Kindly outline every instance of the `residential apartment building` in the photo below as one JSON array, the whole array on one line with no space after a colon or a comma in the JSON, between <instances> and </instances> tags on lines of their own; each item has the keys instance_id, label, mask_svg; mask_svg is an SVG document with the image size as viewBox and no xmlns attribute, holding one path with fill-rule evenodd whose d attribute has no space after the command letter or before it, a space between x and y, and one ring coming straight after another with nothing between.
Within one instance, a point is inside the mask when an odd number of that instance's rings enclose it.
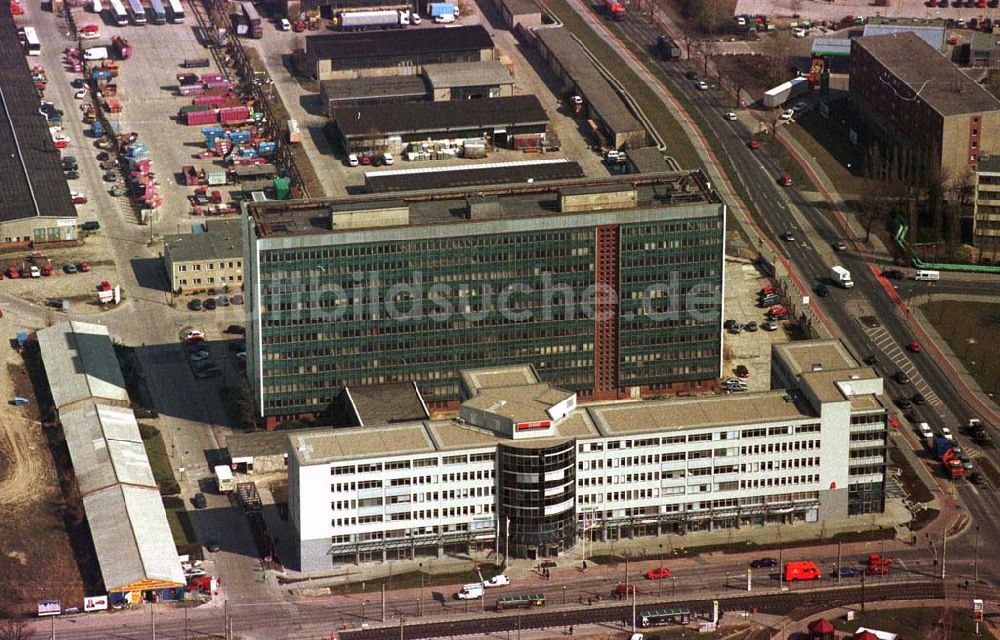
<instances>
[{"instance_id":1,"label":"residential apartment building","mask_svg":"<svg viewBox=\"0 0 1000 640\"><path fill-rule=\"evenodd\" d=\"M884 511L887 428L882 379L871 368L859 366L839 341L814 341L773 348L772 360L778 379L791 378L793 387L758 393L578 404L576 394L543 383L532 366L509 366L462 372L463 403L457 418L378 427L290 432L288 447L290 520L297 537L298 567L307 571L328 569L336 564L443 555L450 551L473 552L496 548L520 558L554 557L574 546L584 536L591 541L733 529L779 523L812 522L831 527L866 526L866 518L849 525L850 517Z\"/></svg>"},{"instance_id":2,"label":"residential apartment building","mask_svg":"<svg viewBox=\"0 0 1000 640\"><path fill-rule=\"evenodd\" d=\"M975 169L982 154L1000 150L1000 101L914 32L854 38L851 46L850 97L855 105L855 112L865 118L887 144L906 144L917 154L916 160L929 172L939 170L946 180L954 180Z\"/></svg>"},{"instance_id":3,"label":"residential apartment building","mask_svg":"<svg viewBox=\"0 0 1000 640\"><path fill-rule=\"evenodd\" d=\"M973 244L980 252L980 259L986 258L995 264L1000 260L1000 156L982 157L975 178L973 229Z\"/></svg>"},{"instance_id":4,"label":"residential apartment building","mask_svg":"<svg viewBox=\"0 0 1000 640\"><path fill-rule=\"evenodd\" d=\"M185 234L172 234L164 236L164 263L174 292L181 291L189 293L211 289L221 289L227 286L238 291L243 283L243 259L242 224L238 218L211 220L204 232Z\"/></svg>"},{"instance_id":5,"label":"residential apartment building","mask_svg":"<svg viewBox=\"0 0 1000 640\"><path fill-rule=\"evenodd\" d=\"M536 367L542 380L590 399L657 395L713 388L720 374L725 206L700 174L687 172L528 184L480 186L473 192L456 188L422 192L289 202L244 203L248 318L248 376L262 415L271 427L290 417L311 417L323 412L344 386L415 381L429 405L458 407L460 369L527 363Z\"/></svg>"}]
</instances>

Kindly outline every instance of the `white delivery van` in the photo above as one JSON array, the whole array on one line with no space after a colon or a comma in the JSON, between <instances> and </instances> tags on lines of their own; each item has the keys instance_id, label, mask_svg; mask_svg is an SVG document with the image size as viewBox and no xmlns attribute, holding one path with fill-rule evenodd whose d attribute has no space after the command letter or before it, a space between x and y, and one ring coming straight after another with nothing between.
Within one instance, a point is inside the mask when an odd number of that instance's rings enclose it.
<instances>
[{"instance_id":1,"label":"white delivery van","mask_svg":"<svg viewBox=\"0 0 1000 640\"><path fill-rule=\"evenodd\" d=\"M934 270L917 270L913 278L917 281L940 281L940 271Z\"/></svg>"},{"instance_id":2,"label":"white delivery van","mask_svg":"<svg viewBox=\"0 0 1000 640\"><path fill-rule=\"evenodd\" d=\"M233 474L229 465L216 465L214 468L214 473L216 478L218 491L221 494L229 493L235 490L235 483Z\"/></svg>"},{"instance_id":3,"label":"white delivery van","mask_svg":"<svg viewBox=\"0 0 1000 640\"><path fill-rule=\"evenodd\" d=\"M456 598L460 600L469 600L482 598L484 594L484 585L481 583L473 583L464 585L460 591L456 593Z\"/></svg>"},{"instance_id":4,"label":"white delivery van","mask_svg":"<svg viewBox=\"0 0 1000 640\"><path fill-rule=\"evenodd\" d=\"M86 49L83 53L84 60L91 61L104 60L109 58L107 47L94 47L96 48Z\"/></svg>"}]
</instances>

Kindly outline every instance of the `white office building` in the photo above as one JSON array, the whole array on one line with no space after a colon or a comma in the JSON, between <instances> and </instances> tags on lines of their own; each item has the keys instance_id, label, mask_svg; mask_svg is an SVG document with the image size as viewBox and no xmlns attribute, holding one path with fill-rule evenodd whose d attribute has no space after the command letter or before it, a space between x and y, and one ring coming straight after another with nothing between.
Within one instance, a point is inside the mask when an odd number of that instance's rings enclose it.
<instances>
[{"instance_id":1,"label":"white office building","mask_svg":"<svg viewBox=\"0 0 1000 640\"><path fill-rule=\"evenodd\" d=\"M300 570L325 570L333 565L492 549L498 543L514 557L552 557L574 546L583 534L592 542L778 523L833 521L884 510L887 418L882 380L870 367L861 367L840 342L830 340L790 343L773 348L772 391L658 400L641 400L577 405L575 394L541 383L531 367L511 367L463 372L462 383L465 399L458 418L375 427L295 432L289 436L289 510L298 541Z\"/></svg>"}]
</instances>

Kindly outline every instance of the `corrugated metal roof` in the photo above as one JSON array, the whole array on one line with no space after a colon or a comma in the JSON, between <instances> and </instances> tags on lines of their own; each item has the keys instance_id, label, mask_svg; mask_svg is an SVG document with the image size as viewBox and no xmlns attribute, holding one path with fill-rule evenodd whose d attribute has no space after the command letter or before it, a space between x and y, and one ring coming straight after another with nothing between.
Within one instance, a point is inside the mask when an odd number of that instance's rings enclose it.
<instances>
[{"instance_id":1,"label":"corrugated metal roof","mask_svg":"<svg viewBox=\"0 0 1000 640\"><path fill-rule=\"evenodd\" d=\"M452 63L428 64L423 65L423 73L430 85L437 89L462 87L493 86L513 84L513 79L505 65L497 61L467 62Z\"/></svg>"},{"instance_id":2,"label":"corrugated metal roof","mask_svg":"<svg viewBox=\"0 0 1000 640\"><path fill-rule=\"evenodd\" d=\"M155 482L134 415L131 410L103 405L93 402L61 413L60 418L81 495L86 495L119 483L156 488Z\"/></svg>"},{"instance_id":3,"label":"corrugated metal roof","mask_svg":"<svg viewBox=\"0 0 1000 640\"><path fill-rule=\"evenodd\" d=\"M848 58L850 56L851 42L849 38L821 37L817 37L813 43L811 51L812 56L828 56Z\"/></svg>"},{"instance_id":4,"label":"corrugated metal roof","mask_svg":"<svg viewBox=\"0 0 1000 640\"><path fill-rule=\"evenodd\" d=\"M120 367L107 328L102 325L75 321L60 323L36 332L45 369L55 406L58 410L73 403L92 398L97 398L125 402L129 401Z\"/></svg>"},{"instance_id":5,"label":"corrugated metal roof","mask_svg":"<svg viewBox=\"0 0 1000 640\"><path fill-rule=\"evenodd\" d=\"M139 581L154 580L183 586L185 581L160 495L156 489L123 485L118 485L84 496L83 502L105 585L110 591L121 590Z\"/></svg>"},{"instance_id":6,"label":"corrugated metal roof","mask_svg":"<svg viewBox=\"0 0 1000 640\"><path fill-rule=\"evenodd\" d=\"M538 99L532 95L515 96L486 99L410 103L403 109L394 104L347 107L335 110L331 115L343 137L371 136L373 131L383 135L415 132L459 131L468 128L488 128L500 126L541 125L548 122L547 114Z\"/></svg>"},{"instance_id":7,"label":"corrugated metal roof","mask_svg":"<svg viewBox=\"0 0 1000 640\"><path fill-rule=\"evenodd\" d=\"M863 37L907 33L913 33L940 52L944 50L946 35L946 29L942 26L907 24L866 24L863 33Z\"/></svg>"}]
</instances>

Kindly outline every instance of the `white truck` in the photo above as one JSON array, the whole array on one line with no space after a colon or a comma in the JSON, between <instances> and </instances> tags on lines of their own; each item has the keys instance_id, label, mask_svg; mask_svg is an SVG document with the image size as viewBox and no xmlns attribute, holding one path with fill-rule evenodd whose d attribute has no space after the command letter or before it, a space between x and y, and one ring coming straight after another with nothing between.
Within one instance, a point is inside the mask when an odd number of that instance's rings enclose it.
<instances>
[{"instance_id":1,"label":"white truck","mask_svg":"<svg viewBox=\"0 0 1000 640\"><path fill-rule=\"evenodd\" d=\"M789 100L805 94L809 89L809 83L807 77L797 77L765 92L763 99L763 103L766 107L773 108L780 106Z\"/></svg>"},{"instance_id":2,"label":"white truck","mask_svg":"<svg viewBox=\"0 0 1000 640\"><path fill-rule=\"evenodd\" d=\"M230 493L235 490L235 483L233 474L229 465L216 465L214 468L214 473L216 478L218 491L221 494Z\"/></svg>"},{"instance_id":3,"label":"white truck","mask_svg":"<svg viewBox=\"0 0 1000 640\"><path fill-rule=\"evenodd\" d=\"M387 10L374 10L370 11L355 11L343 12L339 14L339 28L345 31L374 29L398 28L408 25L410 21L409 11Z\"/></svg>"},{"instance_id":4,"label":"white truck","mask_svg":"<svg viewBox=\"0 0 1000 640\"><path fill-rule=\"evenodd\" d=\"M831 268L830 278L839 286L846 289L854 286L850 271L840 265L836 265Z\"/></svg>"}]
</instances>

